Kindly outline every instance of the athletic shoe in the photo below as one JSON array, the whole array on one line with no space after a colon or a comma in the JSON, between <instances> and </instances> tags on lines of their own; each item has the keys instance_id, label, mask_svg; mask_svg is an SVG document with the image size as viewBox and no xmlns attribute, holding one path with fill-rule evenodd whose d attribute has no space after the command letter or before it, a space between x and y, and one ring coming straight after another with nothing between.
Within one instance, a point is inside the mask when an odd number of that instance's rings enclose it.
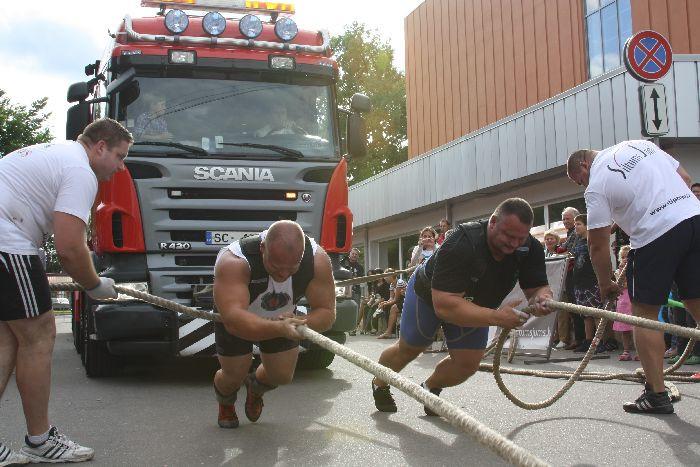
<instances>
[{"instance_id":1,"label":"athletic shoe","mask_svg":"<svg viewBox=\"0 0 700 467\"><path fill-rule=\"evenodd\" d=\"M676 356L677 354L678 356L678 349L675 347L670 347L670 348L666 350L664 354L664 358L671 358Z\"/></svg>"},{"instance_id":2,"label":"athletic shoe","mask_svg":"<svg viewBox=\"0 0 700 467\"><path fill-rule=\"evenodd\" d=\"M33 445L26 436L25 441L26 445L21 449L21 453L30 458L33 463L40 463L38 462L51 463L82 462L92 459L95 451L91 448L80 446L58 432L57 427L50 427L48 440L39 445Z\"/></svg>"},{"instance_id":3,"label":"athletic shoe","mask_svg":"<svg viewBox=\"0 0 700 467\"><path fill-rule=\"evenodd\" d=\"M239 425L239 421L235 409L234 405L223 404L219 403L218 423L219 427L224 428L237 428Z\"/></svg>"},{"instance_id":4,"label":"athletic shoe","mask_svg":"<svg viewBox=\"0 0 700 467\"><path fill-rule=\"evenodd\" d=\"M682 355L676 355L668 360L667 363L672 364L673 364L677 363L681 356Z\"/></svg>"},{"instance_id":5,"label":"athletic shoe","mask_svg":"<svg viewBox=\"0 0 700 467\"><path fill-rule=\"evenodd\" d=\"M384 412L397 412L397 407L390 391L390 386L377 386L372 382L373 396L375 404L378 411Z\"/></svg>"},{"instance_id":6,"label":"athletic shoe","mask_svg":"<svg viewBox=\"0 0 700 467\"><path fill-rule=\"evenodd\" d=\"M0 443L0 467L12 466L17 465L24 465L30 463L31 459L23 454L12 451L10 448Z\"/></svg>"},{"instance_id":7,"label":"athletic shoe","mask_svg":"<svg viewBox=\"0 0 700 467\"><path fill-rule=\"evenodd\" d=\"M256 422L261 415L262 411L264 405L262 395L255 394L252 390L251 386L252 384L252 380L250 375L248 375L245 380L245 385L247 389L247 392L245 404L245 413L247 418L252 422Z\"/></svg>"},{"instance_id":8,"label":"athletic shoe","mask_svg":"<svg viewBox=\"0 0 700 467\"><path fill-rule=\"evenodd\" d=\"M421 383L421 387L422 387L430 392L435 395L439 397L442 390L442 388L428 388L425 383ZM438 416L438 414L431 410L428 406L424 405L424 410L426 415L431 416Z\"/></svg>"},{"instance_id":9,"label":"athletic shoe","mask_svg":"<svg viewBox=\"0 0 700 467\"><path fill-rule=\"evenodd\" d=\"M645 388L641 396L634 402L627 402L623 404L623 409L627 412L631 413L652 414L670 414L674 412L674 409L670 398L667 391L659 392L653 392L648 384L645 384Z\"/></svg>"},{"instance_id":10,"label":"athletic shoe","mask_svg":"<svg viewBox=\"0 0 700 467\"><path fill-rule=\"evenodd\" d=\"M684 363L686 365L696 365L700 364L700 356L696 355L690 355L692 356L688 357Z\"/></svg>"}]
</instances>

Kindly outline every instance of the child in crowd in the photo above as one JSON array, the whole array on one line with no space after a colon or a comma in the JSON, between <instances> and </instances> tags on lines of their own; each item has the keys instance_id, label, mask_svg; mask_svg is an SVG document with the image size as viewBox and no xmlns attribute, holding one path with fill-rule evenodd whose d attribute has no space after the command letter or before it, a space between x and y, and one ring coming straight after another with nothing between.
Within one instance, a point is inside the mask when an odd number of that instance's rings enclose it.
<instances>
[{"instance_id":1,"label":"child in crowd","mask_svg":"<svg viewBox=\"0 0 700 467\"><path fill-rule=\"evenodd\" d=\"M575 219L574 223L576 234L580 237L580 241L575 245L572 252L575 258L573 274L574 292L576 303L578 305L596 308L602 308L602 304L597 280L590 257L587 241L587 218L586 214L579 214ZM583 318L585 327L585 340L573 352L584 352L588 351L595 332L595 320L591 317L586 316ZM596 351L602 351L605 347L598 347Z\"/></svg>"},{"instance_id":2,"label":"child in crowd","mask_svg":"<svg viewBox=\"0 0 700 467\"><path fill-rule=\"evenodd\" d=\"M617 301L616 312L624 314L631 315L631 303L628 291L626 277L624 270L627 263L627 259L631 246L625 245L620 248L618 255L618 260L619 266L615 273L616 280L620 282L621 293ZM633 357L630 351L632 342L632 334L633 326L622 322L615 321L613 324L613 330L622 333L623 352L619 357L619 361L624 361L639 360L638 356Z\"/></svg>"}]
</instances>

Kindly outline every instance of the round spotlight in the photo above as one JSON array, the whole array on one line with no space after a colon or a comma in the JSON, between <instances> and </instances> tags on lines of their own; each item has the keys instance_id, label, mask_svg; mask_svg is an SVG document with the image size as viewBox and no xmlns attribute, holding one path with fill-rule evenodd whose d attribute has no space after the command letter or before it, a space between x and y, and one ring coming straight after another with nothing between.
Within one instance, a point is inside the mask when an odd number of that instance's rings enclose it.
<instances>
[{"instance_id":1,"label":"round spotlight","mask_svg":"<svg viewBox=\"0 0 700 467\"><path fill-rule=\"evenodd\" d=\"M203 29L208 33L213 36L217 36L223 33L226 27L226 19L218 12L208 12L204 17L202 23Z\"/></svg>"},{"instance_id":2,"label":"round spotlight","mask_svg":"<svg viewBox=\"0 0 700 467\"><path fill-rule=\"evenodd\" d=\"M181 10L177 9L173 9L168 12L165 17L165 25L168 30L174 34L180 34L185 31L189 24L189 20L185 12Z\"/></svg>"},{"instance_id":3,"label":"round spotlight","mask_svg":"<svg viewBox=\"0 0 700 467\"><path fill-rule=\"evenodd\" d=\"M239 24L239 29L242 35L249 39L253 39L257 37L262 33L263 27L262 22L259 17L251 14L247 14L240 19Z\"/></svg>"},{"instance_id":4,"label":"round spotlight","mask_svg":"<svg viewBox=\"0 0 700 467\"><path fill-rule=\"evenodd\" d=\"M293 40L296 36L298 32L298 28L295 22L291 18L287 17L282 17L275 23L274 30L277 37L283 41L287 42Z\"/></svg>"}]
</instances>

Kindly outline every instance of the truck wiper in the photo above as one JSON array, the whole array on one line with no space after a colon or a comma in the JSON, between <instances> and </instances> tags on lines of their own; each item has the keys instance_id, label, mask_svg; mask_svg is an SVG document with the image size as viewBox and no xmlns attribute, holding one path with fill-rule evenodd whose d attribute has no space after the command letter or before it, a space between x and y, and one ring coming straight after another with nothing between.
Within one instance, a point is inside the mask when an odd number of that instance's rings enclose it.
<instances>
[{"instance_id":1,"label":"truck wiper","mask_svg":"<svg viewBox=\"0 0 700 467\"><path fill-rule=\"evenodd\" d=\"M172 147L184 150L201 156L208 157L210 156L210 153L206 150L198 147L175 142L171 142L163 141L165 142L147 141L138 141L133 143L133 145L163 146Z\"/></svg>"},{"instance_id":2,"label":"truck wiper","mask_svg":"<svg viewBox=\"0 0 700 467\"><path fill-rule=\"evenodd\" d=\"M282 146L267 144L250 143L246 142L240 143L232 143L224 142L219 144L227 146L246 147L265 149L269 149L287 156L290 156L296 158L302 158L304 157L303 153L297 150L289 148Z\"/></svg>"}]
</instances>

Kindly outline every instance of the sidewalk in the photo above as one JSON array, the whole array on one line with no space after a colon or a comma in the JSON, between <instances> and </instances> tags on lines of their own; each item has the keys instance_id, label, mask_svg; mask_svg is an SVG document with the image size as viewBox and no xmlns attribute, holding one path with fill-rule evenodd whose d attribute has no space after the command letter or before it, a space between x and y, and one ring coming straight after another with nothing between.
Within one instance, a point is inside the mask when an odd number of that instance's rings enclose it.
<instances>
[{"instance_id":1,"label":"sidewalk","mask_svg":"<svg viewBox=\"0 0 700 467\"><path fill-rule=\"evenodd\" d=\"M57 334L68 333L72 333L71 326L71 314L65 314L63 315L55 315L55 319Z\"/></svg>"}]
</instances>

